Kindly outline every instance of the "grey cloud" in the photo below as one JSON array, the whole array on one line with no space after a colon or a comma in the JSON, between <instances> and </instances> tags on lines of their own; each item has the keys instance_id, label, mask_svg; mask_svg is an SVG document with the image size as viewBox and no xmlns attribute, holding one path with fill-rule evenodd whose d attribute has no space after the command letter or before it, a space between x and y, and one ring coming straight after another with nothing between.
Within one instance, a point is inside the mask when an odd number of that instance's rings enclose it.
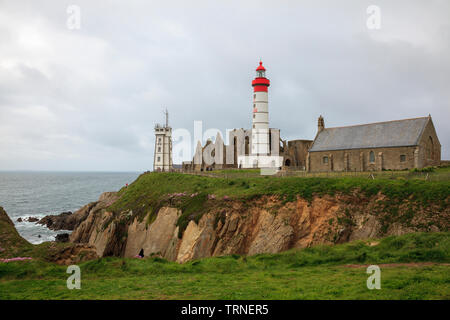
<instances>
[{"instance_id":1,"label":"grey cloud","mask_svg":"<svg viewBox=\"0 0 450 320\"><path fill-rule=\"evenodd\" d=\"M364 1L231 1L223 2L199 1L142 1L76 2L81 8L81 30L68 30L65 25L69 1L4 1L0 3L0 147L0 169L121 170L147 170L153 166L153 125L163 121L162 109L168 107L172 126L193 131L193 120L202 120L204 129L217 128L224 132L228 128L249 127L251 122L251 82L259 57L263 59L271 82L269 102L271 127L281 128L282 137L290 139L312 139L316 132L316 119L322 113L328 126L336 126L421 116L431 113L443 147L443 158L450 158L450 127L446 125L450 114L450 26L446 12L450 12L450 3L441 1L378 1L382 11L382 28L377 31L366 29L366 7L373 3Z\"/></svg>"}]
</instances>

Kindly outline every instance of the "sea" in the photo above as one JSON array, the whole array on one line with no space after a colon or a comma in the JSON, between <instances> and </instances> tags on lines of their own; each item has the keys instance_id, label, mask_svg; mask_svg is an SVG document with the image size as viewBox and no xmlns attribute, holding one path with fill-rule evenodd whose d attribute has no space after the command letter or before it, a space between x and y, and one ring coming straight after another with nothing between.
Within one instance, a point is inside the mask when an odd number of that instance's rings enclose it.
<instances>
[{"instance_id":1,"label":"sea","mask_svg":"<svg viewBox=\"0 0 450 320\"><path fill-rule=\"evenodd\" d=\"M47 215L55 215L69 211L73 212L90 202L96 201L103 192L110 191L117 191L122 187L133 182L139 176L140 172L4 172L0 172L0 206L4 208L21 236L33 244L37 244L47 241L53 241L58 233L63 233L68 231L53 231L37 223L27 222L17 222L18 218L26 219L30 217L42 218Z\"/></svg>"}]
</instances>

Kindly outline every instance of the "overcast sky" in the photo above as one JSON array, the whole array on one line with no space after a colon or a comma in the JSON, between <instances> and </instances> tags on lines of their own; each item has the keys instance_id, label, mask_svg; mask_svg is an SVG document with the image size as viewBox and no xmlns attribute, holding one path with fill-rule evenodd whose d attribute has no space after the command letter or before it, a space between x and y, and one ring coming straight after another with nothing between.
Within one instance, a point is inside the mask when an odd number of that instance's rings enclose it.
<instances>
[{"instance_id":1,"label":"overcast sky","mask_svg":"<svg viewBox=\"0 0 450 320\"><path fill-rule=\"evenodd\" d=\"M154 143L153 126L163 120L163 107L169 108L171 127L193 130L193 120L203 120L203 128L231 129L251 127L252 97L251 83L260 57L267 69L267 76L271 81L269 92L270 127L279 128L283 139L314 139L318 117L321 113L329 127L432 115L442 147L442 159L450 159L450 1L378 1L261 1L132 1L70 1L0 0L0 170L77 170L144 171L152 168ZM377 5L381 10L380 29L368 29L366 22L370 15L366 12L368 5ZM80 29L69 29L67 7L74 4L81 9Z\"/></svg>"}]
</instances>

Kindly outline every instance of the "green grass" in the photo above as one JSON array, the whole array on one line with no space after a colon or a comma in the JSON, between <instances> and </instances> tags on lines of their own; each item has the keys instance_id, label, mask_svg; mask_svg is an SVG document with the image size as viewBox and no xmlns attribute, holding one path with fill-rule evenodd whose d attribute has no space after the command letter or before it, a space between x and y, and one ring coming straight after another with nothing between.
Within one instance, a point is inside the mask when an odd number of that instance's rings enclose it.
<instances>
[{"instance_id":1,"label":"green grass","mask_svg":"<svg viewBox=\"0 0 450 320\"><path fill-rule=\"evenodd\" d=\"M0 263L0 299L450 299L450 233L417 233L381 239L377 245L370 245L372 241L359 241L333 246L321 246L275 254L264 254L248 257L235 255L202 259L180 264L157 258L136 259L104 258L80 264L81 270L81 290L67 290L66 285L66 268L38 260L27 262ZM381 267L381 290L368 290L366 286L367 275L365 267L349 268L345 264L362 264L405 263L410 262L434 262L434 265Z\"/></svg>"},{"instance_id":2,"label":"green grass","mask_svg":"<svg viewBox=\"0 0 450 320\"><path fill-rule=\"evenodd\" d=\"M181 236L189 220L198 220L202 214L213 206L227 207L224 196L245 202L247 200L265 195L275 195L286 202L295 200L297 196L310 200L316 195L343 193L348 194L355 190L359 190L362 195L373 196L380 192L387 196L391 200L396 202L408 199L423 205L437 204L443 207L448 205L450 190L450 180L436 181L393 179L378 179L374 180L361 177L326 178L320 177L303 178L297 177L268 177L260 176L242 177L253 170L227 170L232 178L226 178L176 173L145 173L126 188L122 188L119 192L120 198L109 208L116 216L122 212L133 212L128 218L138 217L141 221L149 212L148 224L154 220L160 207L168 205L180 208L183 213L179 219L178 223ZM170 198L169 194L186 192L186 196L174 197ZM217 198L213 201L209 201L207 196L213 194ZM191 197L192 193L197 196Z\"/></svg>"}]
</instances>

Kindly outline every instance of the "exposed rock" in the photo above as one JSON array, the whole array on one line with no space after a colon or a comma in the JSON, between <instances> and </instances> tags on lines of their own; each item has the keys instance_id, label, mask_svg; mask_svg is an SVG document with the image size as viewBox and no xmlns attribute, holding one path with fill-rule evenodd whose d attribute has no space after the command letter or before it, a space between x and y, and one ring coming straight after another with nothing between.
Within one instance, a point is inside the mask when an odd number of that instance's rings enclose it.
<instances>
[{"instance_id":1,"label":"exposed rock","mask_svg":"<svg viewBox=\"0 0 450 320\"><path fill-rule=\"evenodd\" d=\"M37 222L40 220L38 218L34 217L28 217L27 221L30 222Z\"/></svg>"},{"instance_id":2,"label":"exposed rock","mask_svg":"<svg viewBox=\"0 0 450 320\"><path fill-rule=\"evenodd\" d=\"M68 242L69 240L69 236L71 236L67 233L60 233L62 234L57 234L55 238L55 241L58 242Z\"/></svg>"},{"instance_id":3,"label":"exposed rock","mask_svg":"<svg viewBox=\"0 0 450 320\"><path fill-rule=\"evenodd\" d=\"M121 228L116 228L117 222L112 221L114 218L111 212L106 211L107 207L117 200L117 193L113 192L106 192L101 195L98 201L83 209L83 218L79 223L70 236L69 240L74 243L88 243L94 246L98 255L100 256L113 255L123 255L123 253L126 242L120 243L123 237L120 233ZM126 228L126 224L122 226ZM119 244L117 238L119 238Z\"/></svg>"},{"instance_id":4,"label":"exposed rock","mask_svg":"<svg viewBox=\"0 0 450 320\"><path fill-rule=\"evenodd\" d=\"M73 230L77 227L86 219L90 211L94 209L104 208L112 204L117 198L117 192L104 192L100 197L98 201L90 203L84 206L78 210L74 213L70 212L64 212L58 215L48 215L41 219L38 223L44 225L46 225L49 229L57 231L60 230Z\"/></svg>"},{"instance_id":5,"label":"exposed rock","mask_svg":"<svg viewBox=\"0 0 450 320\"><path fill-rule=\"evenodd\" d=\"M450 224L450 207L429 204L425 207L413 206L406 200L399 204L395 214L391 214L392 204L386 207L380 206L385 197L380 194L367 198L359 194L352 195L316 196L310 201L300 198L293 202L284 202L275 196L265 196L245 202L229 200L226 207L214 206L196 222L191 220L179 240L177 222L182 213L178 208L162 207L153 222L148 223L149 215L140 221L136 218L129 220L133 213L125 211L118 215L106 211L100 206L89 211L87 218L76 228L70 237L71 241L93 245L99 256L113 255L118 256L133 257L141 253L146 257L156 255L181 263L199 258L232 254L240 254L251 255L261 253L275 253L293 248L302 248L320 244L332 244L361 239L373 238L419 231L448 231Z\"/></svg>"},{"instance_id":6,"label":"exposed rock","mask_svg":"<svg viewBox=\"0 0 450 320\"><path fill-rule=\"evenodd\" d=\"M148 256L154 253L158 253L165 257L174 260L176 256L176 248L178 240L178 227L175 225L181 213L179 209L165 207L160 209L156 219L152 224L147 225L147 217L140 223L136 218L128 228L128 236L124 255L127 257L132 257L137 255L143 248L144 256Z\"/></svg>"},{"instance_id":7,"label":"exposed rock","mask_svg":"<svg viewBox=\"0 0 450 320\"><path fill-rule=\"evenodd\" d=\"M33 245L20 236L15 228L13 223L1 206L0 208L0 243L2 247L0 254L3 257L8 258L20 256L25 252L28 255L34 258L41 259L62 264L74 264L85 261L98 258L98 255L96 254L95 247L85 244L59 243L53 242L46 246L37 246Z\"/></svg>"},{"instance_id":8,"label":"exposed rock","mask_svg":"<svg viewBox=\"0 0 450 320\"><path fill-rule=\"evenodd\" d=\"M64 212L57 215L48 215L43 218L39 220L38 224L44 225L48 228L55 231L60 230L73 230L73 227L74 229L76 223L76 219L69 219L69 216L72 215L72 212Z\"/></svg>"},{"instance_id":9,"label":"exposed rock","mask_svg":"<svg viewBox=\"0 0 450 320\"><path fill-rule=\"evenodd\" d=\"M17 222L23 222L22 218L19 217L16 221Z\"/></svg>"},{"instance_id":10,"label":"exposed rock","mask_svg":"<svg viewBox=\"0 0 450 320\"><path fill-rule=\"evenodd\" d=\"M49 252L46 257L46 260L52 262L62 265L68 265L77 264L82 262L99 258L93 246L85 244L72 244L61 248L57 246L52 246L49 248Z\"/></svg>"}]
</instances>

